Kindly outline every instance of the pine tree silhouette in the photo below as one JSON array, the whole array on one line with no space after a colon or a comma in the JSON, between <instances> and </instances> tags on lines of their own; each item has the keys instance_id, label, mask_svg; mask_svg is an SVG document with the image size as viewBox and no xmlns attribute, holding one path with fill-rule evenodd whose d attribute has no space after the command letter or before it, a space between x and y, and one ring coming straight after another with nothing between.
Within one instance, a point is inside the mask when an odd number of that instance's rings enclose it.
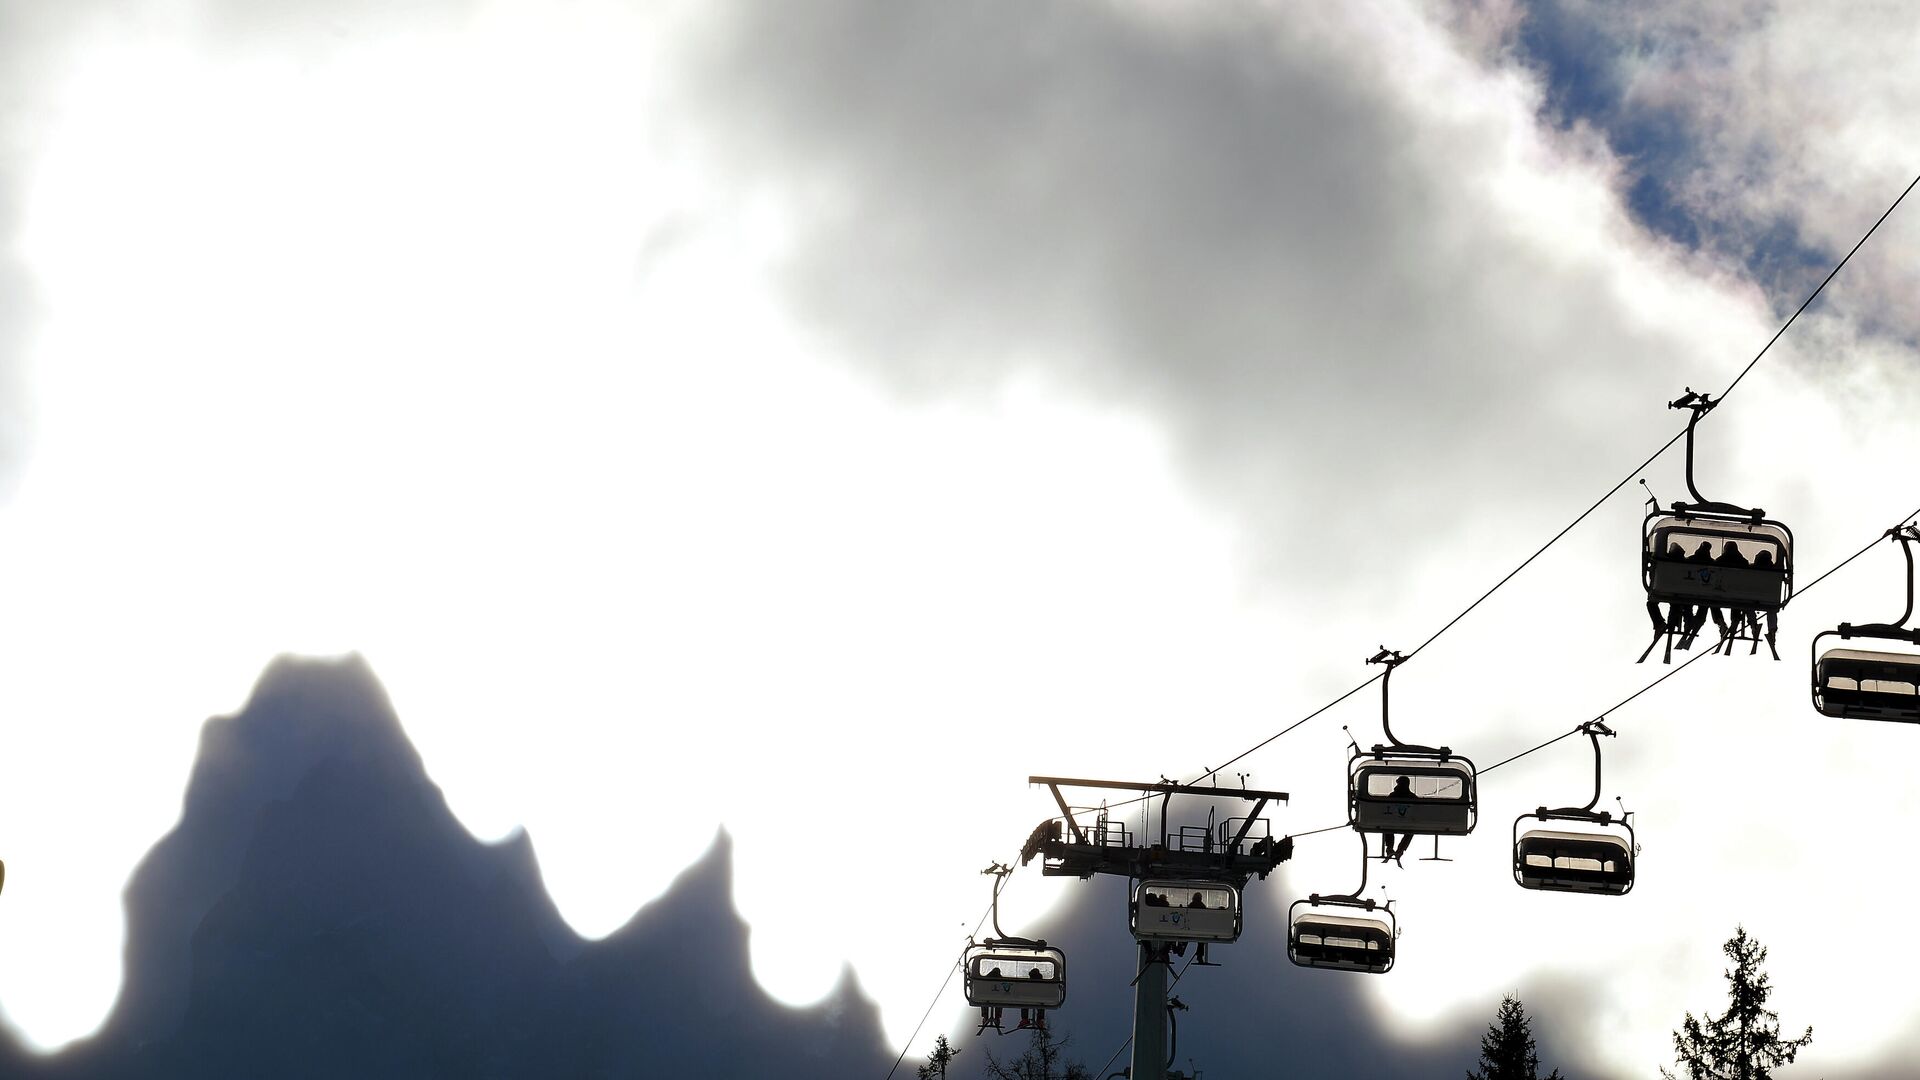
<instances>
[{"instance_id":1,"label":"pine tree silhouette","mask_svg":"<svg viewBox=\"0 0 1920 1080\"><path fill-rule=\"evenodd\" d=\"M1760 969L1768 951L1740 927L1722 948L1735 967L1723 973L1729 982L1730 1007L1725 1014L1698 1022L1690 1012L1686 1015L1682 1029L1673 1033L1677 1064L1684 1066L1688 1080L1770 1080L1776 1067L1793 1062L1799 1050L1812 1042L1810 1025L1799 1039L1781 1039L1777 1013L1764 1007L1771 992L1769 977ZM1662 1075L1670 1079L1675 1075L1662 1068Z\"/></svg>"},{"instance_id":2,"label":"pine tree silhouette","mask_svg":"<svg viewBox=\"0 0 1920 1080\"><path fill-rule=\"evenodd\" d=\"M1528 1018L1520 999L1510 994L1503 998L1495 1019L1481 1041L1480 1072L1468 1071L1468 1080L1542 1080L1538 1073L1539 1062ZM1560 1074L1556 1068L1545 1080L1560 1080Z\"/></svg>"}]
</instances>

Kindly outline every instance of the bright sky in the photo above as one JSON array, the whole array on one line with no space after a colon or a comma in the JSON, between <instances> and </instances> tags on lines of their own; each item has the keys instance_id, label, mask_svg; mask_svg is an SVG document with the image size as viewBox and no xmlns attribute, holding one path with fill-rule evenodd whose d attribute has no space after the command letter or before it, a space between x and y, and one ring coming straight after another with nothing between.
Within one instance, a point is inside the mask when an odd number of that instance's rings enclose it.
<instances>
[{"instance_id":1,"label":"bright sky","mask_svg":"<svg viewBox=\"0 0 1920 1080\"><path fill-rule=\"evenodd\" d=\"M18 424L0 523L0 751L13 766L0 798L0 1008L25 1038L52 1047L92 1030L117 993L126 875L175 818L202 721L237 708L274 654L365 654L460 819L486 839L526 827L560 911L584 935L614 930L727 827L761 984L790 1003L818 998L850 959L900 1041L988 895L979 865L1008 856L1050 807L1028 772L1149 779L1215 765L1373 673L1360 662L1380 644L1410 650L1680 426L1664 400L1729 381L1809 287L1755 238L1782 221L1823 255L1842 252L1910 178L1897 110L1851 109L1811 75L1805 107L1853 117L1844 132L1807 124L1742 61L1773 42L1774 68L1816 63L1760 22L1703 78L1700 161L1671 186L1717 209L1693 246L1632 212L1632 166L1609 150L1609 114L1555 114L1551 54L1526 54L1515 9L1374 4L1312 14L1248 3L1199 19L1142 4L1059 3L1032 17L1030 51L952 44L954 14L885 19L843 0L764 28L753 6L476 3L254 23L223 7L130 3L33 25L43 47L14 80L0 240L29 301L0 311ZM1413 1028L1544 974L1585 989L1594 1059L1627 1074L1664 1060L1676 1018L1719 1000L1719 946L1739 920L1770 946L1781 1015L1819 1029L1808 1070L1913 1050L1920 1016L1800 925L1811 895L1871 879L1876 895L1904 896L1917 881L1877 827L1920 811L1903 728L1822 720L1806 702L1806 641L1817 626L1897 615L1900 563L1891 545L1837 576L1783 617L1782 662L1709 659L1615 716L1606 787L1639 813L1644 877L1612 908L1515 889L1505 871L1507 824L1523 809L1585 801L1592 762L1572 739L1489 778L1479 835L1451 845L1458 861L1390 872L1407 936L1379 1005ZM1920 376L1909 295L1920 208L1905 208L1836 284L1828 315L1797 327L1702 431L1702 493L1765 507L1795 528L1803 583L1920 505L1911 410ZM1645 684L1636 486L1395 677L1396 733L1492 762L1575 725ZM904 801L976 839L907 856L925 904L886 913L889 950L840 955L814 938L832 899L790 885L819 866L801 836L873 819ZM1345 738L1378 739L1371 692L1248 760L1252 784L1296 792L1278 831L1340 822ZM1352 884L1351 835L1304 839L1287 879L1321 891ZM1739 189L1715 170L1762 136L1801 154ZM1008 891L1008 929L1074 887L1032 876ZM1490 959L1462 927L1511 927L1530 947ZM1624 101L1645 104L1673 73L1642 57ZM694 795L715 774L767 794L746 804ZM1645 474L1662 499L1683 495L1677 453ZM1920 964L1920 941L1875 945L1895 969ZM1281 918L1289 896L1250 892L1249 918ZM642 833L663 859L611 859ZM1826 26L1859 55L1872 28Z\"/></svg>"}]
</instances>

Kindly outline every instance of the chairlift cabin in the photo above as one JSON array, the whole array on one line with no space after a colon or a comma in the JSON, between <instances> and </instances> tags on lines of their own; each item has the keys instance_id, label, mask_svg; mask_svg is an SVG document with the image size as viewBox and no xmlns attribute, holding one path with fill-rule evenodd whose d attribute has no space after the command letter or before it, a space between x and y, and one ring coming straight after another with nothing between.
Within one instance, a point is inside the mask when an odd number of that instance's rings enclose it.
<instances>
[{"instance_id":1,"label":"chairlift cabin","mask_svg":"<svg viewBox=\"0 0 1920 1080\"><path fill-rule=\"evenodd\" d=\"M1669 408L1685 408L1692 412L1686 432L1686 485L1693 502L1675 502L1663 511L1656 499L1642 526L1642 576L1653 637L1639 659L1644 662L1663 638L1668 643L1664 659L1670 663L1676 636L1682 649L1690 648L1711 613L1722 637L1714 648L1731 654L1734 640L1751 640L1755 653L1763 640L1776 660L1777 613L1792 595L1792 535L1783 523L1766 518L1765 511L1704 499L1694 481L1695 432L1700 418L1718 404L1710 395L1688 391Z\"/></svg>"},{"instance_id":2,"label":"chairlift cabin","mask_svg":"<svg viewBox=\"0 0 1920 1080\"><path fill-rule=\"evenodd\" d=\"M1213 881L1174 880L1156 880L1139 882L1134 891L1130 914L1130 927L1135 938L1142 941L1203 942L1233 942L1239 938L1242 926L1241 892L1232 885Z\"/></svg>"},{"instance_id":3,"label":"chairlift cabin","mask_svg":"<svg viewBox=\"0 0 1920 1080\"><path fill-rule=\"evenodd\" d=\"M1834 648L1819 656L1814 666L1813 699L1817 710L1831 717L1920 723L1920 656L1900 653Z\"/></svg>"},{"instance_id":4,"label":"chairlift cabin","mask_svg":"<svg viewBox=\"0 0 1920 1080\"><path fill-rule=\"evenodd\" d=\"M1594 757L1594 784L1592 797L1583 807L1539 808L1532 814L1516 818L1513 828L1513 875L1520 886L1537 890L1623 896L1633 888L1637 848L1629 813L1623 809L1620 815L1594 810L1602 792L1602 758L1599 737L1615 735L1602 718L1585 723L1577 730L1590 739Z\"/></svg>"},{"instance_id":5,"label":"chairlift cabin","mask_svg":"<svg viewBox=\"0 0 1920 1080\"><path fill-rule=\"evenodd\" d=\"M1414 835L1462 835L1472 832L1477 823L1476 771L1471 760L1440 750L1376 746L1369 753L1356 750L1350 760L1349 806L1351 826L1361 832L1389 832Z\"/></svg>"},{"instance_id":6,"label":"chairlift cabin","mask_svg":"<svg viewBox=\"0 0 1920 1080\"><path fill-rule=\"evenodd\" d=\"M1892 623L1857 624L1842 623L1836 630L1824 631L1813 640L1812 697L1822 715L1920 724L1920 655L1897 652L1839 648L1820 653L1820 639L1836 636L1843 640L1858 638L1903 642L1920 647L1920 628L1906 627L1914 608L1915 572L1912 544L1920 538L1920 530L1911 524L1889 530L1887 536L1900 542L1907 567L1907 605L1900 618Z\"/></svg>"},{"instance_id":7,"label":"chairlift cabin","mask_svg":"<svg viewBox=\"0 0 1920 1080\"><path fill-rule=\"evenodd\" d=\"M1288 957L1293 965L1381 974L1390 970L1394 963L1398 931L1396 919L1390 907L1349 897L1326 897L1315 895L1294 903L1289 910Z\"/></svg>"},{"instance_id":8,"label":"chairlift cabin","mask_svg":"<svg viewBox=\"0 0 1920 1080\"><path fill-rule=\"evenodd\" d=\"M1386 670L1382 678L1381 722L1389 744L1375 744L1370 751L1362 751L1356 743L1349 761L1349 822L1357 832L1391 832L1406 835L1463 835L1471 832L1477 823L1476 769L1470 759L1454 754L1450 748L1414 745L1401 742L1391 728L1390 691L1392 671L1409 657L1383 648L1366 662L1385 664Z\"/></svg>"},{"instance_id":9,"label":"chairlift cabin","mask_svg":"<svg viewBox=\"0 0 1920 1080\"><path fill-rule=\"evenodd\" d=\"M1777 612L1792 594L1792 535L1784 524L1752 517L1697 512L1665 513L1654 511L1643 523L1643 581L1649 601L1743 609L1765 613Z\"/></svg>"},{"instance_id":10,"label":"chairlift cabin","mask_svg":"<svg viewBox=\"0 0 1920 1080\"><path fill-rule=\"evenodd\" d=\"M1633 832L1624 821L1603 823L1592 818L1554 815L1543 807L1537 814L1516 819L1513 853L1514 880L1523 887L1536 890L1623 896L1633 888L1635 863ZM1530 818L1543 823L1563 821L1579 824L1575 829L1531 828L1522 833L1520 826ZM1605 830L1608 824L1624 829L1624 837Z\"/></svg>"},{"instance_id":11,"label":"chairlift cabin","mask_svg":"<svg viewBox=\"0 0 1920 1080\"><path fill-rule=\"evenodd\" d=\"M965 997L970 1005L982 1008L1054 1009L1063 1005L1066 997L1066 963L1063 950L1040 942L1028 943L991 939L969 947L963 960Z\"/></svg>"}]
</instances>

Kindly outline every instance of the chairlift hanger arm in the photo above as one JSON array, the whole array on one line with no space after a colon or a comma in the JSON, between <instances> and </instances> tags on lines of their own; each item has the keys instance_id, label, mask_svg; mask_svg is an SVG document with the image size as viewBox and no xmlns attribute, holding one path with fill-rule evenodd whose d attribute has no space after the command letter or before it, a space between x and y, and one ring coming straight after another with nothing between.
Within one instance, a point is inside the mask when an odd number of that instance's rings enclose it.
<instances>
[{"instance_id":1,"label":"chairlift hanger arm","mask_svg":"<svg viewBox=\"0 0 1920 1080\"><path fill-rule=\"evenodd\" d=\"M1682 408L1690 410L1691 414L1686 430L1685 480L1688 491L1693 500L1691 505L1676 502L1672 508L1677 512L1695 511L1749 517L1757 523L1765 517L1764 511L1706 500L1698 491L1694 476L1696 427L1700 419L1718 405L1719 401L1706 392L1693 392L1689 386L1681 398L1668 403L1669 409Z\"/></svg>"},{"instance_id":2,"label":"chairlift hanger arm","mask_svg":"<svg viewBox=\"0 0 1920 1080\"><path fill-rule=\"evenodd\" d=\"M1391 677L1395 669L1410 658L1397 651L1389 650L1382 646L1377 653L1365 662L1369 664L1381 664L1385 666L1382 678L1381 714L1383 731L1390 746L1397 748L1407 746L1393 734L1390 724L1390 685Z\"/></svg>"},{"instance_id":3,"label":"chairlift hanger arm","mask_svg":"<svg viewBox=\"0 0 1920 1080\"><path fill-rule=\"evenodd\" d=\"M1582 725L1583 732L1588 735L1592 745L1594 756L1594 793L1591 799L1582 809L1587 812L1592 813L1601 796L1602 784L1602 757L1599 740L1600 735L1614 737L1615 733L1606 726L1602 717Z\"/></svg>"},{"instance_id":4,"label":"chairlift hanger arm","mask_svg":"<svg viewBox=\"0 0 1920 1080\"><path fill-rule=\"evenodd\" d=\"M1920 645L1920 628L1910 628L1906 626L1913 613L1915 590L1915 566L1912 545L1915 540L1920 540L1920 530L1911 524L1888 529L1886 537L1898 541L1901 546L1906 565L1906 603L1900 618L1891 623L1875 623L1863 624L1841 623L1836 632L1843 639L1858 637L1908 641Z\"/></svg>"}]
</instances>

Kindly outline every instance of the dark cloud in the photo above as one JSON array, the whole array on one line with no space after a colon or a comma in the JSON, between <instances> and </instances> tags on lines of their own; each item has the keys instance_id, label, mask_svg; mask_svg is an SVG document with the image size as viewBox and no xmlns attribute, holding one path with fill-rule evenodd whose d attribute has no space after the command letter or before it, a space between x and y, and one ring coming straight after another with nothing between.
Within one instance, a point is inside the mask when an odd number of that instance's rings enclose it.
<instances>
[{"instance_id":1,"label":"dark cloud","mask_svg":"<svg viewBox=\"0 0 1920 1080\"><path fill-rule=\"evenodd\" d=\"M1516 130L1497 116L1428 111L1392 87L1393 49L1363 49L1337 29L1298 27L1248 9L1201 25L1164 26L1098 3L893 4L878 0L828 0L802 5L736 5L702 57L695 97L712 137L758 191L777 191L798 216L798 241L784 270L793 300L855 360L908 393L967 391L1029 369L1164 419L1193 478L1251 524L1262 557L1290 566L1331 545L1377 562L1408 537L1371 519L1364 505L1397 505L1406 520L1444 522L1461 502L1571 476L1598 481L1597 451L1635 441L1588 418L1627 415L1629 434L1652 435L1658 404L1619 396L1625 369L1676 364L1675 346L1623 308L1607 268L1514 220L1530 207L1492 194ZM1650 398L1667 391L1664 375L1644 384Z\"/></svg>"}]
</instances>

